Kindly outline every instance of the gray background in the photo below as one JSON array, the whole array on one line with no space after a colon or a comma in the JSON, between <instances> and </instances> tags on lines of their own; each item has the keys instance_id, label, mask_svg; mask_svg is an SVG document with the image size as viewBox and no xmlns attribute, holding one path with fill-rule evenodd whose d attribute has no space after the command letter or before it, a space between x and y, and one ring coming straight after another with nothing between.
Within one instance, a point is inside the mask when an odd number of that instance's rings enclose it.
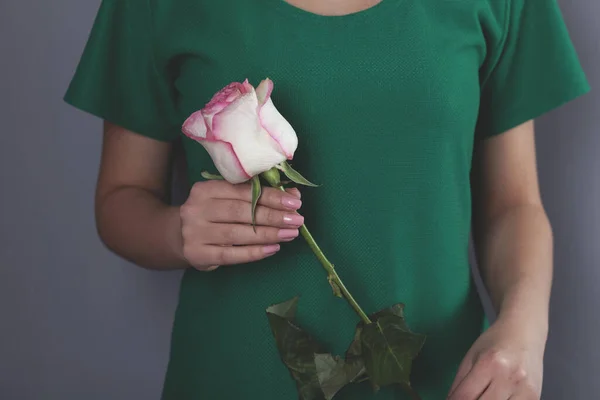
<instances>
[{"instance_id":1,"label":"gray background","mask_svg":"<svg viewBox=\"0 0 600 400\"><path fill-rule=\"evenodd\" d=\"M66 106L60 101L84 45L99 1L63 0L44 1L24 0L0 0L0 183L0 398L8 400L100 399L105 400L158 399L168 355L169 338L180 274L150 272L129 265L104 249L96 235L93 217L93 195L101 144L100 121ZM541 119L538 124L539 165L544 198L556 235L556 270L551 312L551 333L547 352L544 400L597 399L600 387L597 371L600 366L600 319L595 315L600 301L600 248L598 241L600 234L600 134L600 97L597 91ZM599 2L595 0L563 0L561 5L585 69L594 88L600 85Z\"/></svg>"}]
</instances>

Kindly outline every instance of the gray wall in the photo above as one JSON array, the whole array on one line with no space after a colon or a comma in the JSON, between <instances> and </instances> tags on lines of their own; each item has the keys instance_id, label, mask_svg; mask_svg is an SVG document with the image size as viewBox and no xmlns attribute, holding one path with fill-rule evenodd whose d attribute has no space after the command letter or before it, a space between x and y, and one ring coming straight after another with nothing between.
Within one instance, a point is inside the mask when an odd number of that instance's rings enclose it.
<instances>
[{"instance_id":1,"label":"gray wall","mask_svg":"<svg viewBox=\"0 0 600 400\"><path fill-rule=\"evenodd\" d=\"M171 326L176 300L179 273L154 273L131 266L105 250L97 238L93 218L93 195L101 145L101 122L65 105L61 99L82 50L99 2L75 0L0 0L0 177L0 400L119 400L158 399L167 358Z\"/></svg>"},{"instance_id":2,"label":"gray wall","mask_svg":"<svg viewBox=\"0 0 600 400\"><path fill-rule=\"evenodd\" d=\"M600 72L600 26L597 21L600 14L600 0L559 0L573 39L593 89L590 94L541 119L538 125L538 144L540 176L543 198L553 225L556 243L555 254L555 279L551 304L551 326L546 360L544 400L600 399L600 381L598 373L600 366L600 317Z\"/></svg>"},{"instance_id":3,"label":"gray wall","mask_svg":"<svg viewBox=\"0 0 600 400\"><path fill-rule=\"evenodd\" d=\"M93 193L100 151L100 121L65 106L60 100L81 52L99 1L63 0L46 1L22 0L0 0L0 237L0 398L8 400L133 399L158 399L168 352L169 337L180 273L154 273L135 268L106 251L97 239L93 219ZM551 334L547 356L545 400L595 399L600 391L600 382L595 371L600 367L600 347L596 343L600 333L600 323L594 314L600 302L600 247L597 242L600 235L600 134L600 97L598 91L542 119L538 125L540 174L543 194L556 234L556 278L552 302ZM600 2L593 0L562 0L563 9L582 60L594 88L600 86L600 50L598 46Z\"/></svg>"}]
</instances>

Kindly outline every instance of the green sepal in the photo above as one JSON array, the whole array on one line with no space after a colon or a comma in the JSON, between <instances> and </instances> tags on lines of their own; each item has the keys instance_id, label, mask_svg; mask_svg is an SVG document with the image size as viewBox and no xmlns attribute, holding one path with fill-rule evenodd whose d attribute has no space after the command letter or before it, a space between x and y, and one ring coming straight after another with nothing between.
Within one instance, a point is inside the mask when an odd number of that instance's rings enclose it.
<instances>
[{"instance_id":1,"label":"green sepal","mask_svg":"<svg viewBox=\"0 0 600 400\"><path fill-rule=\"evenodd\" d=\"M201 174L201 175L204 179L211 180L224 180L224 179L221 175L215 174L210 173L206 171L202 171Z\"/></svg>"},{"instance_id":2,"label":"green sepal","mask_svg":"<svg viewBox=\"0 0 600 400\"><path fill-rule=\"evenodd\" d=\"M255 233L256 231L256 221L255 219L256 207L262 191L260 179L258 175L257 175L252 178L252 211L251 209L252 215L252 224L254 231Z\"/></svg>"},{"instance_id":3,"label":"green sepal","mask_svg":"<svg viewBox=\"0 0 600 400\"><path fill-rule=\"evenodd\" d=\"M272 187L277 187L281 186L280 175L279 171L276 167L272 167L272 168L260 174Z\"/></svg>"},{"instance_id":4,"label":"green sepal","mask_svg":"<svg viewBox=\"0 0 600 400\"><path fill-rule=\"evenodd\" d=\"M278 167L290 180L298 184L313 187L318 187L319 185L314 184L302 176L299 172L295 170L285 161L278 165Z\"/></svg>"}]
</instances>

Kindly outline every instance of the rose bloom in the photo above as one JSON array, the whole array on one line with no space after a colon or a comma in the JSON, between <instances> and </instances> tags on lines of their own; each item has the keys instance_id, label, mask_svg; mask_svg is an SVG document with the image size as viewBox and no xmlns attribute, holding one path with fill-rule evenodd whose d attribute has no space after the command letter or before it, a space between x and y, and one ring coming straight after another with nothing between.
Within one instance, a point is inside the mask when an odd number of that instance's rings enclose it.
<instances>
[{"instance_id":1,"label":"rose bloom","mask_svg":"<svg viewBox=\"0 0 600 400\"><path fill-rule=\"evenodd\" d=\"M184 122L182 130L185 135L198 142L207 150L220 174L230 183L239 183L244 182L259 174L268 170L286 160L291 160L298 145L298 139L294 130L287 120L279 113L271 99L273 83L270 79L264 79L256 89L247 80L242 83L233 82L218 92L203 109L194 113Z\"/></svg>"}]
</instances>

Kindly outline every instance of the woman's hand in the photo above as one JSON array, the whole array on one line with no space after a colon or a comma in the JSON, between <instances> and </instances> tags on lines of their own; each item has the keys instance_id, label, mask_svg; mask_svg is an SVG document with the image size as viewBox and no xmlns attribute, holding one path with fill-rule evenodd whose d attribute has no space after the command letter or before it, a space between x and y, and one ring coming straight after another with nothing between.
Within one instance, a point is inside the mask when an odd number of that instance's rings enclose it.
<instances>
[{"instance_id":1,"label":"woman's hand","mask_svg":"<svg viewBox=\"0 0 600 400\"><path fill-rule=\"evenodd\" d=\"M264 187L256 209L256 233L251 224L251 189L249 184L233 185L225 181L208 181L196 183L193 187L189 197L180 210L183 244L183 255L190 265L199 270L208 271L213 270L219 266L245 263L262 259L274 254L280 249L279 242L288 242L297 237L304 218L296 212L301 206L300 193L296 188L285 192L272 188Z\"/></svg>"},{"instance_id":2,"label":"woman's hand","mask_svg":"<svg viewBox=\"0 0 600 400\"><path fill-rule=\"evenodd\" d=\"M535 328L522 321L507 319L499 319L485 332L481 335L468 352L463 361L450 391L449 400L539 400L541 395L543 368L543 359L545 344L545 337L534 332Z\"/></svg>"}]
</instances>

